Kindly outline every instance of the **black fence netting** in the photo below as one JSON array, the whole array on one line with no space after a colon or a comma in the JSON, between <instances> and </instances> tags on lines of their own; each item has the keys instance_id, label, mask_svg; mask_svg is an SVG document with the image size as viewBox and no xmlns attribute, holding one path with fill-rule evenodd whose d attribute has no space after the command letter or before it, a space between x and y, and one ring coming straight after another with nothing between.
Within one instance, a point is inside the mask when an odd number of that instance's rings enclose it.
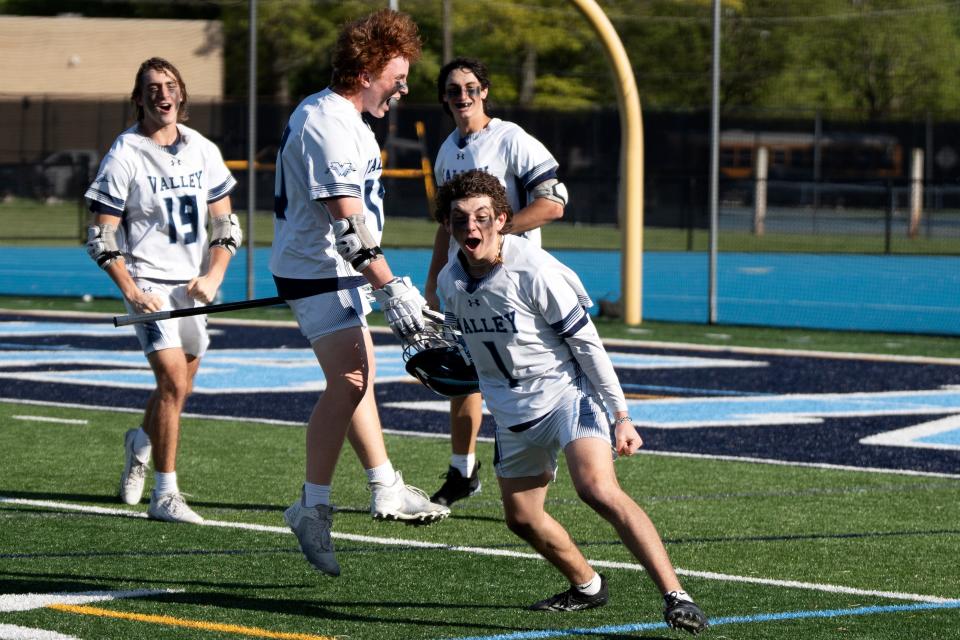
<instances>
[{"instance_id":1,"label":"black fence netting","mask_svg":"<svg viewBox=\"0 0 960 640\"><path fill-rule=\"evenodd\" d=\"M877 237L879 250L905 232L949 240L960 231L960 123L937 118L873 121L812 113L724 113L718 145L721 231L757 234L758 209L763 205L763 234L847 234ZM0 199L49 204L75 203L82 216L82 194L116 135L134 120L130 103L118 100L87 101L34 97L0 98ZM571 195L564 223L617 225L620 153L620 119L615 108L580 111L550 111L492 107L492 114L518 123L548 146L560 164L560 174ZM707 111L649 111L644 113L644 226L698 232L708 228L711 143ZM370 122L389 154L387 167L419 169L424 156L430 165L442 141L452 129L452 121L435 105L402 105L392 117ZM191 103L189 124L219 144L225 160L247 159L247 105L239 102ZM256 209L269 216L273 206L273 164L279 139L293 105L262 102L257 109L257 160L266 166L256 174ZM422 178L385 178L387 215L426 218L430 209ZM0 240L73 237L82 224L52 225L45 231L19 229L28 222L6 207ZM247 209L247 170L233 170L240 184L233 196L235 209ZM918 197L922 215L910 225ZM763 200L758 202L758 182L763 179ZM758 172L763 148L765 176ZM422 123L423 137L417 136L417 122Z\"/></svg>"}]
</instances>

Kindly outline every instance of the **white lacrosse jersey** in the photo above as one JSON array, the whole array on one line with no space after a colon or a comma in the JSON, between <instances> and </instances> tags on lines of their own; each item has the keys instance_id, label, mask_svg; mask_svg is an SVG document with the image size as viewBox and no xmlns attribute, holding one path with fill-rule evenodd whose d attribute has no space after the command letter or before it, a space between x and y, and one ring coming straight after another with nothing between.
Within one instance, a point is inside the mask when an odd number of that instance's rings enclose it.
<instances>
[{"instance_id":1,"label":"white lacrosse jersey","mask_svg":"<svg viewBox=\"0 0 960 640\"><path fill-rule=\"evenodd\" d=\"M499 427L506 428L531 422L548 414L575 384L583 370L574 355L568 340L576 340L578 345L584 345L592 358L605 359L607 366L602 380L591 380L594 388L614 389L612 402L605 402L612 412L626 407L622 392L587 310L592 303L577 275L545 251L523 238L506 235L501 250L502 263L479 280L469 275L460 259L450 260L438 276L438 294L444 305L446 322L459 330L477 369L482 394Z\"/></svg>"},{"instance_id":2,"label":"white lacrosse jersey","mask_svg":"<svg viewBox=\"0 0 960 640\"><path fill-rule=\"evenodd\" d=\"M208 204L228 196L236 185L236 181L226 166L216 145L191 128L178 124L180 141L175 155L139 132L136 124L119 135L102 161L96 178L84 195L92 211L119 216L117 240L130 276L172 281L187 281L205 272L208 253Z\"/></svg>"},{"instance_id":3,"label":"white lacrosse jersey","mask_svg":"<svg viewBox=\"0 0 960 640\"><path fill-rule=\"evenodd\" d=\"M366 225L379 246L384 226L382 168L380 149L374 134L352 102L328 88L303 100L290 117L282 138L276 164L274 237L270 268L274 276L297 279L313 279L357 275L352 266L340 257L336 250L332 216L320 200L337 197L350 197L362 200Z\"/></svg>"},{"instance_id":4,"label":"white lacrosse jersey","mask_svg":"<svg viewBox=\"0 0 960 640\"><path fill-rule=\"evenodd\" d=\"M455 129L441 145L435 165L435 178L439 186L456 175L474 169L480 169L497 177L506 189L508 200L515 213L529 204L528 192L544 180L557 178L558 163L542 143L514 123L493 118L484 129L461 139L459 131ZM520 234L533 242L537 247L541 246L541 234L538 228Z\"/></svg>"}]
</instances>

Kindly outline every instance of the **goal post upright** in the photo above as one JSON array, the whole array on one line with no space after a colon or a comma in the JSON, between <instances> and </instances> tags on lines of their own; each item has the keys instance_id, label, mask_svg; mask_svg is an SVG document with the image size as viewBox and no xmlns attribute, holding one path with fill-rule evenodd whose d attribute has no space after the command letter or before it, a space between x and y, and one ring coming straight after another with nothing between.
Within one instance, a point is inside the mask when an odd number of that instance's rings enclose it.
<instances>
[{"instance_id":1,"label":"goal post upright","mask_svg":"<svg viewBox=\"0 0 960 640\"><path fill-rule=\"evenodd\" d=\"M627 325L639 325L642 321L642 282L644 157L642 123L639 95L631 64L621 41L612 24L595 0L569 0L580 10L600 37L616 78L616 87L621 129L619 204L618 217L622 234L621 243L621 298L622 318Z\"/></svg>"}]
</instances>

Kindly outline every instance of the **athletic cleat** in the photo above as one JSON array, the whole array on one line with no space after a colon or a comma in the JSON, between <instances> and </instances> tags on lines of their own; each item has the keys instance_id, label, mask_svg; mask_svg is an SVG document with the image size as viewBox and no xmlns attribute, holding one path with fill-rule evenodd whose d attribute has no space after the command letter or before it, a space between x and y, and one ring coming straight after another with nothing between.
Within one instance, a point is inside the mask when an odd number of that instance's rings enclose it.
<instances>
[{"instance_id":1,"label":"athletic cleat","mask_svg":"<svg viewBox=\"0 0 960 640\"><path fill-rule=\"evenodd\" d=\"M444 477L445 481L439 490L431 496L430 501L445 506L449 506L459 500L470 497L481 492L481 484L478 473L480 466L479 460L475 465L472 474L466 479L456 467L450 466Z\"/></svg>"},{"instance_id":2,"label":"athletic cleat","mask_svg":"<svg viewBox=\"0 0 960 640\"><path fill-rule=\"evenodd\" d=\"M590 596L585 595L572 585L568 590L538 602L528 607L529 610L540 611L565 612L583 610L603 606L607 603L609 598L607 582L605 578L601 573L601 588L597 594Z\"/></svg>"},{"instance_id":3,"label":"athletic cleat","mask_svg":"<svg viewBox=\"0 0 960 640\"><path fill-rule=\"evenodd\" d=\"M149 462L142 462L134 455L134 441L138 428L127 430L124 437L125 463L121 476L119 490L119 495L123 503L130 505L138 504L141 500L144 488L146 473L149 466Z\"/></svg>"},{"instance_id":4,"label":"athletic cleat","mask_svg":"<svg viewBox=\"0 0 960 640\"><path fill-rule=\"evenodd\" d=\"M449 507L431 502L422 490L405 484L399 471L395 471L395 482L391 485L373 482L368 485L372 493L371 514L374 519L383 520L396 520L415 525L426 525L446 518L450 513Z\"/></svg>"},{"instance_id":5,"label":"athletic cleat","mask_svg":"<svg viewBox=\"0 0 960 640\"><path fill-rule=\"evenodd\" d=\"M318 570L328 575L335 577L340 575L340 567L335 557L331 533L334 508L332 505L318 505L314 507L304 507L302 498L284 512L284 520L297 537L301 550L310 564Z\"/></svg>"},{"instance_id":6,"label":"athletic cleat","mask_svg":"<svg viewBox=\"0 0 960 640\"><path fill-rule=\"evenodd\" d=\"M199 524L204 522L203 518L193 511L186 503L183 494L176 492L167 493L157 496L156 491L152 491L148 512L148 517L155 520L180 523Z\"/></svg>"},{"instance_id":7,"label":"athletic cleat","mask_svg":"<svg viewBox=\"0 0 960 640\"><path fill-rule=\"evenodd\" d=\"M709 626L708 618L693 601L678 598L675 592L669 592L664 597L665 602L664 619L668 626L680 630L684 630L694 635L699 633Z\"/></svg>"}]
</instances>

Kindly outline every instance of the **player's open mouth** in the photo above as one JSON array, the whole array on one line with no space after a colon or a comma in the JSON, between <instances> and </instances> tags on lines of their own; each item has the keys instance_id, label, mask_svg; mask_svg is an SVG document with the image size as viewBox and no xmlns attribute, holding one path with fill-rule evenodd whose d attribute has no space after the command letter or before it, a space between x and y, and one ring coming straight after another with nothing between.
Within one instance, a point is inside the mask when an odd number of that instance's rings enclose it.
<instances>
[{"instance_id":1,"label":"player's open mouth","mask_svg":"<svg viewBox=\"0 0 960 640\"><path fill-rule=\"evenodd\" d=\"M469 101L467 102L458 102L454 103L455 108L459 110L465 110L470 108L473 104L474 103Z\"/></svg>"},{"instance_id":2,"label":"player's open mouth","mask_svg":"<svg viewBox=\"0 0 960 640\"><path fill-rule=\"evenodd\" d=\"M463 241L465 246L472 251L476 250L480 245L482 241L480 238L475 238L467 238Z\"/></svg>"}]
</instances>

